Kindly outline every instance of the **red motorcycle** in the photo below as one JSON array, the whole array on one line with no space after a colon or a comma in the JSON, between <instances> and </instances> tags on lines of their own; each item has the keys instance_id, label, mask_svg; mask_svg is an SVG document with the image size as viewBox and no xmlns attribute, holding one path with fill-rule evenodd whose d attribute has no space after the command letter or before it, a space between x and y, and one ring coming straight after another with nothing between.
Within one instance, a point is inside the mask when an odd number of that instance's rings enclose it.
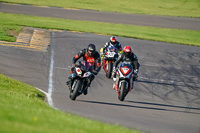
<instances>
[{"instance_id":1,"label":"red motorcycle","mask_svg":"<svg viewBox=\"0 0 200 133\"><path fill-rule=\"evenodd\" d=\"M133 79L134 75L134 73L133 66L128 62L122 62L116 73L116 78L117 79L113 78L114 82L113 87L114 90L115 88L118 95L118 99L121 101L125 101L124 100L126 96L129 92L130 91L133 89L134 85Z\"/></svg>"},{"instance_id":2,"label":"red motorcycle","mask_svg":"<svg viewBox=\"0 0 200 133\"><path fill-rule=\"evenodd\" d=\"M104 69L106 73L106 77L111 78L113 67L114 62L116 61L118 57L118 53L115 47L110 45L111 46L108 46L104 55L103 64L103 69Z\"/></svg>"}]
</instances>

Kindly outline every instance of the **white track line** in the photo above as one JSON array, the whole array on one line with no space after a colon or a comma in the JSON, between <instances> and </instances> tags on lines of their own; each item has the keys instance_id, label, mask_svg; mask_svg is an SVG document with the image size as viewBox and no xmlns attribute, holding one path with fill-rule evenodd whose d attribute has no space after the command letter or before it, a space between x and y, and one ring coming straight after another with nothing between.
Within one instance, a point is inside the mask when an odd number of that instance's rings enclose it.
<instances>
[{"instance_id":1,"label":"white track line","mask_svg":"<svg viewBox=\"0 0 200 133\"><path fill-rule=\"evenodd\" d=\"M51 58L50 62L49 77L49 84L48 93L36 87L35 88L45 94L47 98L48 103L50 106L51 107L56 109L53 105L52 95L53 89L53 78L52 80L53 76L53 72L54 60L54 53L55 41L53 40L54 36L54 32L52 30L52 36L51 51Z\"/></svg>"},{"instance_id":2,"label":"white track line","mask_svg":"<svg viewBox=\"0 0 200 133\"><path fill-rule=\"evenodd\" d=\"M50 106L53 107L52 95L53 89L53 78L52 80L53 76L53 72L54 60L54 49L55 45L54 36L54 31L52 31L52 36L51 51L51 58L50 62L49 77L49 85L47 99Z\"/></svg>"},{"instance_id":3,"label":"white track line","mask_svg":"<svg viewBox=\"0 0 200 133\"><path fill-rule=\"evenodd\" d=\"M46 92L36 87L35 88L45 94L47 98L49 104L49 101L52 101L52 99L50 95ZM59 110L57 108L53 107L52 108Z\"/></svg>"},{"instance_id":4,"label":"white track line","mask_svg":"<svg viewBox=\"0 0 200 133\"><path fill-rule=\"evenodd\" d=\"M35 88L43 93L48 97L48 93L36 87Z\"/></svg>"}]
</instances>

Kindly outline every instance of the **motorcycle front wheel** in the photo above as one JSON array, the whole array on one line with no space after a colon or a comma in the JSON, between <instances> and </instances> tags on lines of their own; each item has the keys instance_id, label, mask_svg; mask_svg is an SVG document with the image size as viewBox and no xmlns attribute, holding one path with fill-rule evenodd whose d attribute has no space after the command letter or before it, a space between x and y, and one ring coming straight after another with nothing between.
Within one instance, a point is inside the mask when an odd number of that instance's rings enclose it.
<instances>
[{"instance_id":1,"label":"motorcycle front wheel","mask_svg":"<svg viewBox=\"0 0 200 133\"><path fill-rule=\"evenodd\" d=\"M126 82L122 82L121 84L120 91L118 98L120 101L124 101L127 91L126 84Z\"/></svg>"},{"instance_id":2,"label":"motorcycle front wheel","mask_svg":"<svg viewBox=\"0 0 200 133\"><path fill-rule=\"evenodd\" d=\"M107 66L108 64L108 71L107 69L108 73L106 73L106 76L109 78L111 78L112 72L113 63L112 62L108 62Z\"/></svg>"},{"instance_id":3,"label":"motorcycle front wheel","mask_svg":"<svg viewBox=\"0 0 200 133\"><path fill-rule=\"evenodd\" d=\"M82 84L82 80L78 79L75 79L72 86L72 93L70 93L70 98L71 100L75 100L78 95L79 91L81 90Z\"/></svg>"}]
</instances>

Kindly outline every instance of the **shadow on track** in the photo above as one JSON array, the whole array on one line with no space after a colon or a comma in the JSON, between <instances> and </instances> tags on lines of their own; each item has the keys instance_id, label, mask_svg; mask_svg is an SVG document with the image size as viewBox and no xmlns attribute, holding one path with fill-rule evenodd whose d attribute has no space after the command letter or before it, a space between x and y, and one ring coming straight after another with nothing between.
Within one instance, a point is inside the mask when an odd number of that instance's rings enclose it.
<instances>
[{"instance_id":1,"label":"shadow on track","mask_svg":"<svg viewBox=\"0 0 200 133\"><path fill-rule=\"evenodd\" d=\"M149 80L140 80L136 81L139 83L143 83L143 90L139 90L139 89L136 91L142 91L143 93L148 92L148 93L157 97L163 100L163 101L167 101L178 100L186 102L188 105L193 103L198 105L199 104L200 96L200 84L197 82L191 82L179 81L175 81L175 79L172 83L172 80L155 81ZM170 96L175 96L172 98L170 98ZM150 84L145 86L144 85L144 84ZM187 108L189 108L188 106Z\"/></svg>"},{"instance_id":2,"label":"shadow on track","mask_svg":"<svg viewBox=\"0 0 200 133\"><path fill-rule=\"evenodd\" d=\"M147 109L154 110L167 111L178 112L187 113L196 114L200 114L199 112L192 112L189 110L200 110L200 108L195 108L185 107L179 106L167 105L163 104L149 103L142 102L130 101L126 101L126 99L123 103L125 104L114 103L108 102L92 101L82 100L76 100L80 102L91 103L105 105L114 106L125 107L132 108L136 108ZM140 106L128 105L125 103L134 103L141 104L152 105L163 106L175 108L182 108L187 110L183 111L175 109L174 110L172 109L166 109L158 107L157 108L155 107L150 107Z\"/></svg>"},{"instance_id":3,"label":"shadow on track","mask_svg":"<svg viewBox=\"0 0 200 133\"><path fill-rule=\"evenodd\" d=\"M183 106L179 106L164 104L153 103L143 102L133 101L129 101L127 100L126 102L134 103L148 105L153 105L167 107L176 108L180 108L188 110L200 110L200 108L189 107Z\"/></svg>"},{"instance_id":4,"label":"shadow on track","mask_svg":"<svg viewBox=\"0 0 200 133\"><path fill-rule=\"evenodd\" d=\"M182 84L178 84L179 82L175 82L175 80L173 83L169 83L165 81L166 82L153 81L149 81L151 80L147 81L149 80L139 80L135 81L138 82L150 84L164 85L167 86L165 85L174 86L178 86L187 87L200 88L200 87L195 86L198 84L196 83L192 83L195 85L189 85L189 83L187 84L183 82L181 82L179 83L183 83Z\"/></svg>"}]
</instances>

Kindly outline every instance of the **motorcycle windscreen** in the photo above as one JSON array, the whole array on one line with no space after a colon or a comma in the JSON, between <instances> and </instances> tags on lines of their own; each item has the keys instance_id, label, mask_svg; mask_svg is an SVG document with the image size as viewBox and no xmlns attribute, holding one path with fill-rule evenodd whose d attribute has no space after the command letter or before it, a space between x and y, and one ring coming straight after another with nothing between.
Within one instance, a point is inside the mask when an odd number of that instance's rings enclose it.
<instances>
[{"instance_id":1,"label":"motorcycle windscreen","mask_svg":"<svg viewBox=\"0 0 200 133\"><path fill-rule=\"evenodd\" d=\"M126 66L124 67L120 67L121 72L125 75L127 75L131 72L131 68L130 68Z\"/></svg>"},{"instance_id":2,"label":"motorcycle windscreen","mask_svg":"<svg viewBox=\"0 0 200 133\"><path fill-rule=\"evenodd\" d=\"M128 62L123 62L120 66L120 70L125 76L129 74L132 70L133 69L132 65Z\"/></svg>"}]
</instances>

